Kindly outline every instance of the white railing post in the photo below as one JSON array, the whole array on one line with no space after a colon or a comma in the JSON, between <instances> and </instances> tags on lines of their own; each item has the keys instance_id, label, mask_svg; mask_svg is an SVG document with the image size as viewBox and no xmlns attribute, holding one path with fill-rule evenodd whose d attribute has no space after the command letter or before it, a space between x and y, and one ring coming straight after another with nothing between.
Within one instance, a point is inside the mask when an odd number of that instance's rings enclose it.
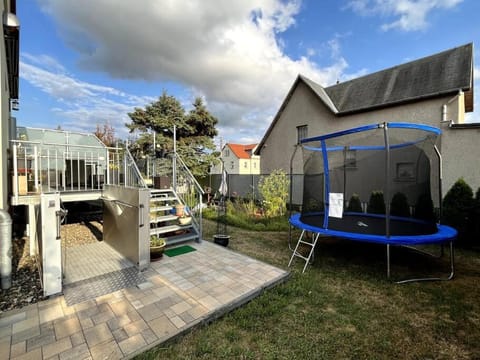
<instances>
[{"instance_id":1,"label":"white railing post","mask_svg":"<svg viewBox=\"0 0 480 360\"><path fill-rule=\"evenodd\" d=\"M38 161L37 146L34 146L34 189L37 193L39 189L38 185ZM25 165L26 167L26 164Z\"/></svg>"}]
</instances>

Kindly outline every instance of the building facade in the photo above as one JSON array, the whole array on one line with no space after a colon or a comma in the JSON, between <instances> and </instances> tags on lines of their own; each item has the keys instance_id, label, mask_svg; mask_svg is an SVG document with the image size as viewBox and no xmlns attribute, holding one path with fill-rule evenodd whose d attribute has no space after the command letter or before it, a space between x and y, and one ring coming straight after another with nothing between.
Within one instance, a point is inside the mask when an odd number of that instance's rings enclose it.
<instances>
[{"instance_id":1,"label":"building facade","mask_svg":"<svg viewBox=\"0 0 480 360\"><path fill-rule=\"evenodd\" d=\"M266 175L276 169L280 169L297 174L303 174L303 163L301 151L297 151L300 139L339 131L363 125L388 122L409 122L434 126L442 130L441 141L438 145L443 158L443 194L461 177L475 190L480 186L480 167L476 166L480 157L480 124L465 124L465 113L473 111L473 44L467 44L462 46L375 73L325 88L302 75L298 76L275 117L256 150L256 154L262 156L261 173Z\"/></svg>"},{"instance_id":2,"label":"building facade","mask_svg":"<svg viewBox=\"0 0 480 360\"><path fill-rule=\"evenodd\" d=\"M223 168L228 174L243 175L256 175L260 174L260 156L254 154L257 144L249 144L247 145L228 143L223 146L221 154L221 162L212 167L211 174L222 174L222 162L223 164Z\"/></svg>"}]
</instances>

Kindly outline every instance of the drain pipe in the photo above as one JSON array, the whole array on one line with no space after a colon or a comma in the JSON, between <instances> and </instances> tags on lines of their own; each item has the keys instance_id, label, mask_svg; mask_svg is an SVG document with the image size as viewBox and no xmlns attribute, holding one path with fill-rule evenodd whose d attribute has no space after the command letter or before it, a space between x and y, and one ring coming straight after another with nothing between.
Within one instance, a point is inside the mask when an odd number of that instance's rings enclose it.
<instances>
[{"instance_id":1,"label":"drain pipe","mask_svg":"<svg viewBox=\"0 0 480 360\"><path fill-rule=\"evenodd\" d=\"M10 216L8 212L0 208L0 265L1 287L3 289L9 289L11 286L12 260L12 221Z\"/></svg>"}]
</instances>

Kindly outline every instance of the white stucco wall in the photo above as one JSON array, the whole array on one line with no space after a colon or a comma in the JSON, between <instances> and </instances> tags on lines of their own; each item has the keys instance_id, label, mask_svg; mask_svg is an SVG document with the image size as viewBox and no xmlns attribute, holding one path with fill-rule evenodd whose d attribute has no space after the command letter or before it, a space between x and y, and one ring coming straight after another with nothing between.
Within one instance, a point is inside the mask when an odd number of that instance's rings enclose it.
<instances>
[{"instance_id":1,"label":"white stucco wall","mask_svg":"<svg viewBox=\"0 0 480 360\"><path fill-rule=\"evenodd\" d=\"M480 176L478 172L480 167L480 143L479 130L454 130L449 128L449 122L442 123L442 106L448 102L447 119L456 122L463 120L459 105L454 96L447 96L368 112L338 117L334 115L312 91L304 83L300 82L271 131L260 153L262 159L261 170L263 174L269 173L275 169L283 169L290 172L290 161L297 142L297 126L308 125L308 137L316 136L369 124L388 122L408 122L426 124L440 128L444 132L439 147L443 157L443 195L458 178L462 177L475 189L480 186ZM294 160L293 173L301 174L303 170L303 161L301 157L301 151L298 151Z\"/></svg>"},{"instance_id":2,"label":"white stucco wall","mask_svg":"<svg viewBox=\"0 0 480 360\"><path fill-rule=\"evenodd\" d=\"M1 86L0 93L0 115L1 113L0 138L1 143L0 166L1 171L0 180L0 190L1 188L0 203L1 207L6 210L8 207L8 178L9 174L8 169L8 150L10 115L10 111L8 81L5 46L5 40L0 41L0 82ZM1 2L0 8L2 15L4 11L4 2Z\"/></svg>"}]
</instances>

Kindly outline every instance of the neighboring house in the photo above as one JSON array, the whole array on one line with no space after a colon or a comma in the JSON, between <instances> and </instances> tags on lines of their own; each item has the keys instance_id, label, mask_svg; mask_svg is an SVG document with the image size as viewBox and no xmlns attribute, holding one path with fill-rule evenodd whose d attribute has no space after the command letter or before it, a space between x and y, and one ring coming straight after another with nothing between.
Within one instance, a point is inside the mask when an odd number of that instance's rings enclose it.
<instances>
[{"instance_id":1,"label":"neighboring house","mask_svg":"<svg viewBox=\"0 0 480 360\"><path fill-rule=\"evenodd\" d=\"M465 112L473 112L473 44L469 43L443 52L325 88L301 75L298 76L256 150L254 154L262 156L261 174L267 174L276 169L283 169L290 174L290 160L295 152L292 173L303 174L303 163L301 151L295 151L300 140L304 138L325 134L368 124L388 122L408 122L426 124L440 128L443 133L439 146L443 160L443 195L462 176L475 191L480 185L480 167L477 162L480 157L480 124L465 124ZM294 197L301 199L302 182L297 180L294 184L298 191Z\"/></svg>"},{"instance_id":2,"label":"neighboring house","mask_svg":"<svg viewBox=\"0 0 480 360\"><path fill-rule=\"evenodd\" d=\"M1 118L0 133L1 144L0 165L1 170L0 181L0 203L2 209L8 210L9 176L8 159L10 146L9 141L14 136L15 120L11 115L11 110L16 108L18 104L19 64L19 21L15 14L16 10L16 1L12 0L1 1L0 8L2 12L3 26L3 39L5 40L0 42L0 81L2 85L0 92L0 114Z\"/></svg>"},{"instance_id":3,"label":"neighboring house","mask_svg":"<svg viewBox=\"0 0 480 360\"><path fill-rule=\"evenodd\" d=\"M225 170L228 174L243 175L256 175L260 174L260 156L254 154L257 144L242 145L240 144L226 143L222 149L221 158ZM214 165L210 174L221 174L222 170L222 163Z\"/></svg>"}]
</instances>

